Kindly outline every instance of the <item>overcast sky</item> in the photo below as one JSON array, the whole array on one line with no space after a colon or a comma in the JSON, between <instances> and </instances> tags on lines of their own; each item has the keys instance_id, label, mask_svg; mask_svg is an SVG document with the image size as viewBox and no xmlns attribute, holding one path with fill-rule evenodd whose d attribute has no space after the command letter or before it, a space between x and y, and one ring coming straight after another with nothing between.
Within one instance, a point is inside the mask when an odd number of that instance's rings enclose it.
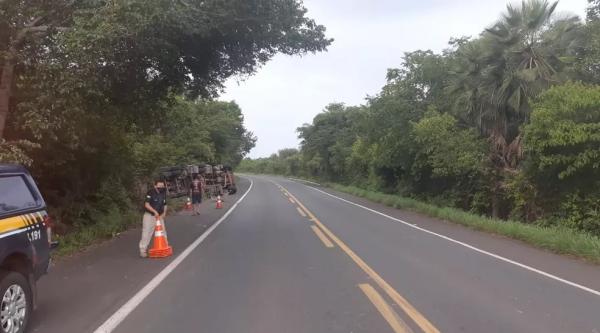
<instances>
[{"instance_id":1,"label":"overcast sky","mask_svg":"<svg viewBox=\"0 0 600 333\"><path fill-rule=\"evenodd\" d=\"M348 105L358 105L363 103L366 96L377 94L384 84L387 69L400 66L403 53L420 49L443 50L451 37L476 36L485 28L496 21L505 8L508 0L304 0L309 16L327 27L327 36L336 39L327 52L307 55L303 57L277 56L254 75L242 81L238 77L228 81L221 100L234 100L240 105L245 116L246 127L258 137L257 146L250 152L250 157L266 157L282 148L297 147L299 142L295 129L305 123L309 123L330 102L342 102ZM587 0L560 0L558 12L568 12L584 17Z\"/></svg>"}]
</instances>

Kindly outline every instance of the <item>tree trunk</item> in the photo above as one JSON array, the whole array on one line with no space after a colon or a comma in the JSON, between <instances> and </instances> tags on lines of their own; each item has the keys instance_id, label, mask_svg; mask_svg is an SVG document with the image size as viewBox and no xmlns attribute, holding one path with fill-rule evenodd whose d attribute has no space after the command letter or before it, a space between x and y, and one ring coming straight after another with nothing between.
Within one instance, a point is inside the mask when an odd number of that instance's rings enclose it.
<instances>
[{"instance_id":1,"label":"tree trunk","mask_svg":"<svg viewBox=\"0 0 600 333\"><path fill-rule=\"evenodd\" d=\"M14 69L15 66L14 61L14 55L10 55L6 57L4 65L2 69L2 74L0 78L0 139L4 138L4 132L6 125L6 123L10 109L10 105L11 91L13 85Z\"/></svg>"},{"instance_id":2,"label":"tree trunk","mask_svg":"<svg viewBox=\"0 0 600 333\"><path fill-rule=\"evenodd\" d=\"M4 138L4 133L10 109L10 100L12 96L13 83L14 79L14 72L17 61L18 51L19 47L24 43L26 36L32 32L44 32L48 30L48 26L35 26L44 18L40 16L35 18L27 25L16 34L14 38L10 43L4 59L0 80L0 139Z\"/></svg>"},{"instance_id":3,"label":"tree trunk","mask_svg":"<svg viewBox=\"0 0 600 333\"><path fill-rule=\"evenodd\" d=\"M498 219L500 214L500 194L497 192L496 192L492 194L491 209L492 207L492 218Z\"/></svg>"}]
</instances>

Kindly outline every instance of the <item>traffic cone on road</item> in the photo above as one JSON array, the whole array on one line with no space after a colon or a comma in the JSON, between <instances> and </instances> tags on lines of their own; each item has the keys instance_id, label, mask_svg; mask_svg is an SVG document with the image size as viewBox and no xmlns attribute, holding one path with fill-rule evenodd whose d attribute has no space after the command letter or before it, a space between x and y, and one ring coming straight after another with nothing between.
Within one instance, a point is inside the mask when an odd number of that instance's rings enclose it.
<instances>
[{"instance_id":1,"label":"traffic cone on road","mask_svg":"<svg viewBox=\"0 0 600 333\"><path fill-rule=\"evenodd\" d=\"M190 197L189 199L188 197L185 205L185 210L192 210L192 205Z\"/></svg>"},{"instance_id":2,"label":"traffic cone on road","mask_svg":"<svg viewBox=\"0 0 600 333\"><path fill-rule=\"evenodd\" d=\"M172 255L172 248L168 244L168 243L161 221L157 218L156 222L153 246L148 252L148 256L151 258L162 258L167 257Z\"/></svg>"},{"instance_id":3,"label":"traffic cone on road","mask_svg":"<svg viewBox=\"0 0 600 333\"><path fill-rule=\"evenodd\" d=\"M220 194L217 198L216 207L216 209L222 209L223 207L223 205L222 200Z\"/></svg>"}]
</instances>

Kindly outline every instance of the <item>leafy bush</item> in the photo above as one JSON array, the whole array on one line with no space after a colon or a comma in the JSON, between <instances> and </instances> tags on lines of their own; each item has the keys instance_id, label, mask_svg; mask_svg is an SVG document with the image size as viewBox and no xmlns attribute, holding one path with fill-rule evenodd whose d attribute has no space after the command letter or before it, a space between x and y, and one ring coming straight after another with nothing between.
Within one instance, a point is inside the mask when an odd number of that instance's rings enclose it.
<instances>
[{"instance_id":1,"label":"leafy bush","mask_svg":"<svg viewBox=\"0 0 600 333\"><path fill-rule=\"evenodd\" d=\"M565 181L576 178L600 180L600 86L589 86L579 83L569 83L562 86L553 87L542 95L539 100L534 106L530 122L525 128L525 147L531 160L532 167L556 180Z\"/></svg>"},{"instance_id":2,"label":"leafy bush","mask_svg":"<svg viewBox=\"0 0 600 333\"><path fill-rule=\"evenodd\" d=\"M582 196L578 193L574 193L568 195L561 205L559 213L565 226L576 229L590 232L597 235L600 235L600 195L590 196Z\"/></svg>"},{"instance_id":3,"label":"leafy bush","mask_svg":"<svg viewBox=\"0 0 600 333\"><path fill-rule=\"evenodd\" d=\"M430 169L432 177L436 178L451 177L464 177L482 170L485 157L485 143L473 129L458 128L456 119L448 114L441 114L434 111L428 113L418 122L414 124L412 134L415 144L416 158L412 168L413 173L419 174L421 169Z\"/></svg>"},{"instance_id":4,"label":"leafy bush","mask_svg":"<svg viewBox=\"0 0 600 333\"><path fill-rule=\"evenodd\" d=\"M543 205L547 216L555 215L568 226L600 234L598 226L598 204L600 197L600 87L586 85L579 83L569 83L564 85L554 87L541 95L533 110L530 123L524 128L525 138L525 147L528 157L525 171L537 191L535 200Z\"/></svg>"}]
</instances>

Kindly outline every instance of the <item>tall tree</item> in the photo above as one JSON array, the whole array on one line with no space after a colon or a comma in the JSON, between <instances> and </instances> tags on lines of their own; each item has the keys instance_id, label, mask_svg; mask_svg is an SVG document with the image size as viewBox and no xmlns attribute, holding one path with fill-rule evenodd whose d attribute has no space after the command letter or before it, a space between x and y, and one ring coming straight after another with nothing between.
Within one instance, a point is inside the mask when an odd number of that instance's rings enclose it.
<instances>
[{"instance_id":1,"label":"tall tree","mask_svg":"<svg viewBox=\"0 0 600 333\"><path fill-rule=\"evenodd\" d=\"M589 5L587 11L587 18L589 21L596 20L600 20L600 0L588 0Z\"/></svg>"},{"instance_id":2,"label":"tall tree","mask_svg":"<svg viewBox=\"0 0 600 333\"><path fill-rule=\"evenodd\" d=\"M236 74L250 74L278 53L300 54L325 50L332 40L325 38L325 28L306 16L306 11L300 0L286 1L271 0L267 1L201 1L141 0L119 1L34 1L4 0L0 4L2 18L0 26L8 28L0 43L2 71L0 86L0 137L4 137L6 119L20 101L11 100L17 83L15 70L38 60L23 55L44 36L58 37L43 39L48 43L54 43L59 48L39 47L39 51L56 50L62 55L64 71L80 72L80 80L91 80L100 88L113 105L138 105L147 99L153 101L173 92L185 92L192 95L214 96L219 92L225 79Z\"/></svg>"},{"instance_id":3,"label":"tall tree","mask_svg":"<svg viewBox=\"0 0 600 333\"><path fill-rule=\"evenodd\" d=\"M589 0L589 6L587 12L587 23L585 29L586 35L585 48L581 62L582 71L585 76L585 80L596 84L600 84L600 0Z\"/></svg>"},{"instance_id":4,"label":"tall tree","mask_svg":"<svg viewBox=\"0 0 600 333\"><path fill-rule=\"evenodd\" d=\"M64 29L72 24L71 17L74 7L74 1L64 0L51 1L37 0L1 0L0 5L0 139L4 137L4 130L9 113L14 104L10 103L16 85L15 78L18 73L17 68L30 60L24 54L34 56L44 52L51 41L51 36Z\"/></svg>"},{"instance_id":5,"label":"tall tree","mask_svg":"<svg viewBox=\"0 0 600 333\"><path fill-rule=\"evenodd\" d=\"M461 105L466 106L467 117L478 127L483 135L489 138L491 146L490 159L495 170L494 186L496 194L494 201L494 216L499 214L499 196L507 176L516 172L519 164L523 157L521 126L527 122L531 111L530 101L550 86L566 81L568 70L573 64L582 46L582 26L578 17L572 16L555 17L554 13L559 2L551 3L545 0L528 0L522 2L520 7L507 6L507 10L499 21L485 31L479 39L462 44L456 52L458 59L450 90L456 96Z\"/></svg>"},{"instance_id":6,"label":"tall tree","mask_svg":"<svg viewBox=\"0 0 600 333\"><path fill-rule=\"evenodd\" d=\"M352 119L357 110L354 108L347 108L343 104L335 103L327 106L324 111L315 117L312 124L307 124L297 129L301 144L303 154L306 161L318 167L313 176L329 177L335 180L340 180L344 175L346 158L350 153L350 147L355 140L355 136L353 132Z\"/></svg>"},{"instance_id":7,"label":"tall tree","mask_svg":"<svg viewBox=\"0 0 600 333\"><path fill-rule=\"evenodd\" d=\"M531 0L523 2L519 9L508 5L507 10L500 21L486 31L484 38L488 48L488 56L484 58L487 74L486 85L490 88L493 108L484 126L489 126L489 131L500 150L506 150L507 145L514 142L516 145L520 141L519 126L526 121L531 110L530 100L552 85L565 81L564 70L573 61L581 42L579 18L574 16L557 18L553 16L558 2L549 3L545 0ZM513 156L499 156L507 167L514 167L516 162Z\"/></svg>"}]
</instances>

